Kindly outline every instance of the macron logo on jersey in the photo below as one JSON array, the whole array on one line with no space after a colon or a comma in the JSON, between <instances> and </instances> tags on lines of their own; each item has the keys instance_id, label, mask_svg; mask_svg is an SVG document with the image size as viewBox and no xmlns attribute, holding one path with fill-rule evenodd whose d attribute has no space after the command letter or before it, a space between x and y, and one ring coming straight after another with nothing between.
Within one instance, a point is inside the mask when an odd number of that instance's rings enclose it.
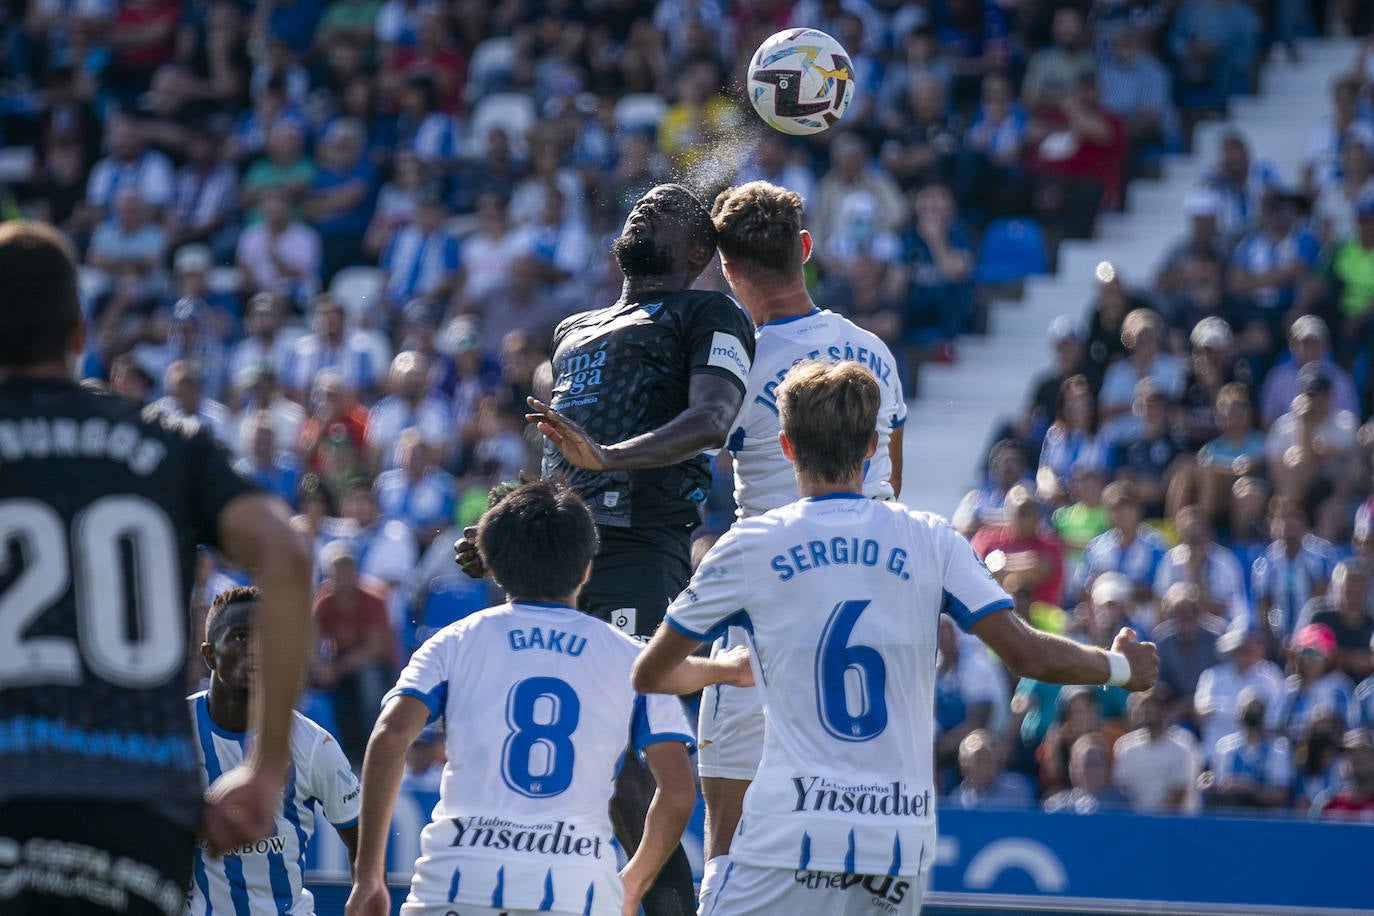
<instances>
[{"instance_id":1,"label":"macron logo on jersey","mask_svg":"<svg viewBox=\"0 0 1374 916\"><path fill-rule=\"evenodd\" d=\"M735 375L742 384L747 384L751 360L743 344L737 337L717 330L713 335L708 365L725 369Z\"/></svg>"}]
</instances>

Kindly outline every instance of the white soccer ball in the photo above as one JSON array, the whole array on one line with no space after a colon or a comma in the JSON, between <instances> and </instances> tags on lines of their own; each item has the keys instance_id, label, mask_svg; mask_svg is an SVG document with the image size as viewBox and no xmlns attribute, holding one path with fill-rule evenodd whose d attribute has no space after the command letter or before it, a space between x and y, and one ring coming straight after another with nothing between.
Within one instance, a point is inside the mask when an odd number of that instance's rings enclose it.
<instances>
[{"instance_id":1,"label":"white soccer ball","mask_svg":"<svg viewBox=\"0 0 1374 916\"><path fill-rule=\"evenodd\" d=\"M839 42L827 33L815 29L799 28L776 33L762 43L749 63L747 90L751 103L764 122L778 131L793 135L806 135L824 131L840 119L851 102L855 90L853 67L849 56Z\"/></svg>"}]
</instances>

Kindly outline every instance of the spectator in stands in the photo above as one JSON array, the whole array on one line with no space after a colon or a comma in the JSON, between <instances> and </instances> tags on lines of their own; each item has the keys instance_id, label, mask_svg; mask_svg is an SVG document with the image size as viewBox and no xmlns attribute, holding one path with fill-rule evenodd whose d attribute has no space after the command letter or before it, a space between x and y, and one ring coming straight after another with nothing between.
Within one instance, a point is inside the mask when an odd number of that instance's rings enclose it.
<instances>
[{"instance_id":1,"label":"spectator in stands","mask_svg":"<svg viewBox=\"0 0 1374 916\"><path fill-rule=\"evenodd\" d=\"M1098 436L1097 405L1086 378L1082 376L1073 376L1066 380L1060 389L1053 422L1046 433L1040 454L1037 484L1041 497L1050 500L1057 500L1065 491L1071 468L1079 464L1085 464L1105 469L1106 461L1105 449Z\"/></svg>"},{"instance_id":2,"label":"spectator in stands","mask_svg":"<svg viewBox=\"0 0 1374 916\"><path fill-rule=\"evenodd\" d=\"M1189 190L1183 201L1183 211L1190 221L1187 234L1173 242L1166 250L1155 277L1155 290L1167 296L1187 295L1189 278L1193 275L1193 261L1200 254L1210 255L1212 263L1229 261L1234 239L1221 229L1219 218L1223 203L1221 194L1210 186L1202 185Z\"/></svg>"},{"instance_id":3,"label":"spectator in stands","mask_svg":"<svg viewBox=\"0 0 1374 916\"><path fill-rule=\"evenodd\" d=\"M879 113L878 120L888 139L881 147L880 158L882 164L905 189L920 188L926 185L951 183L956 178L956 165L967 126L961 114L950 106L944 82L930 75L920 75L913 78L906 92L895 107ZM960 199L968 199L968 189L959 187Z\"/></svg>"},{"instance_id":4,"label":"spectator in stands","mask_svg":"<svg viewBox=\"0 0 1374 916\"><path fill-rule=\"evenodd\" d=\"M265 414L272 424L275 442L278 447L288 449L294 447L299 440L301 428L307 415L301 406L288 398L278 389L276 372L269 363L246 367L234 381L235 397L238 413L232 424L235 450L241 455L246 455L253 440L247 426L256 422L260 414Z\"/></svg>"},{"instance_id":5,"label":"spectator in stands","mask_svg":"<svg viewBox=\"0 0 1374 916\"><path fill-rule=\"evenodd\" d=\"M290 451L279 448L272 414L266 410L259 410L244 419L241 425L245 456L239 464L240 472L268 491L280 497L290 505L295 506L301 471L299 459Z\"/></svg>"},{"instance_id":6,"label":"spectator in stands","mask_svg":"<svg viewBox=\"0 0 1374 916\"><path fill-rule=\"evenodd\" d=\"M165 326L165 341L161 346L150 342L136 346L133 351L136 358L149 370L162 371L174 361L184 361L195 367L204 395L218 401L225 392L225 356L210 308L202 301L186 298L177 301ZM156 341L155 322L146 335Z\"/></svg>"},{"instance_id":7,"label":"spectator in stands","mask_svg":"<svg viewBox=\"0 0 1374 916\"><path fill-rule=\"evenodd\" d=\"M1216 644L1227 629L1225 620L1205 612L1201 588L1192 583L1178 582L1162 592L1160 622L1151 632L1151 638L1156 644L1160 663L1156 692L1170 704L1170 719L1196 730L1197 720L1193 706L1197 686L1203 672L1221 660Z\"/></svg>"},{"instance_id":8,"label":"spectator in stands","mask_svg":"<svg viewBox=\"0 0 1374 916\"><path fill-rule=\"evenodd\" d=\"M1176 400L1183 392L1184 370L1178 359L1162 350L1164 342L1164 325L1158 314L1150 309L1135 309L1127 315L1122 323L1121 340L1127 352L1127 358L1114 363L1107 369L1098 398L1100 418L1103 423L1127 413L1132 409L1137 383L1146 377L1154 381L1157 391L1170 401Z\"/></svg>"},{"instance_id":9,"label":"spectator in stands","mask_svg":"<svg viewBox=\"0 0 1374 916\"><path fill-rule=\"evenodd\" d=\"M1199 678L1193 705L1200 727L1201 747L1209 762L1219 740L1233 729L1238 699L1246 688L1252 689L1268 710L1277 709L1284 687L1282 670L1266 657L1266 634L1244 619L1230 625L1225 634L1217 641L1217 649L1225 661L1205 670Z\"/></svg>"},{"instance_id":10,"label":"spectator in stands","mask_svg":"<svg viewBox=\"0 0 1374 916\"><path fill-rule=\"evenodd\" d=\"M384 518L401 520L410 527L422 549L426 548L435 535L451 523L455 514L458 485L456 480L438 467L433 458L433 452L418 428L408 428L399 435L396 447L398 466L379 475L374 485L377 501Z\"/></svg>"},{"instance_id":11,"label":"spectator in stands","mask_svg":"<svg viewBox=\"0 0 1374 916\"><path fill-rule=\"evenodd\" d=\"M1051 28L1051 43L1030 56L1022 84L1022 100L1028 110L1035 116L1045 109L1057 109L1068 99L1077 87L1079 77L1096 69L1090 49L1090 40L1081 11L1072 7L1061 7L1055 11Z\"/></svg>"},{"instance_id":12,"label":"spectator in stands","mask_svg":"<svg viewBox=\"0 0 1374 916\"><path fill-rule=\"evenodd\" d=\"M1313 623L1297 630L1289 654L1289 668L1293 673L1288 676L1279 701L1271 708L1269 725L1274 732L1296 740L1304 733L1311 718L1326 713L1332 714L1348 728L1358 724L1359 711L1355 703L1353 685L1348 677L1335 667L1337 647L1334 634L1326 625Z\"/></svg>"},{"instance_id":13,"label":"spectator in stands","mask_svg":"<svg viewBox=\"0 0 1374 916\"><path fill-rule=\"evenodd\" d=\"M326 453L331 441L343 440L348 443L355 455L361 456L364 452L368 410L357 402L342 375L334 369L322 369L315 375L310 397L311 414L302 425L297 447L309 472L319 474L324 471Z\"/></svg>"},{"instance_id":14,"label":"spectator in stands","mask_svg":"<svg viewBox=\"0 0 1374 916\"><path fill-rule=\"evenodd\" d=\"M848 229L843 211L844 201L852 194L862 191L870 194L877 204L875 227L878 231L897 232L906 221L907 213L905 200L892 176L884 170L870 163L868 145L854 133L842 133L831 142L831 167L818 182L814 204L810 209L811 221L823 243L842 234Z\"/></svg>"},{"instance_id":15,"label":"spectator in stands","mask_svg":"<svg viewBox=\"0 0 1374 916\"><path fill-rule=\"evenodd\" d=\"M957 770L960 744L973 731L985 728L999 734L1005 719L1008 702L1004 678L986 652L978 644L967 644L954 625L941 622L939 637L935 699L937 734L935 749L937 766L947 787L953 783L953 775Z\"/></svg>"},{"instance_id":16,"label":"spectator in stands","mask_svg":"<svg viewBox=\"0 0 1374 916\"><path fill-rule=\"evenodd\" d=\"M1204 180L1204 186L1219 194L1220 204L1217 214L1217 222L1222 234L1237 239L1252 230L1258 222L1262 197L1279 186L1279 178L1276 168L1265 158L1252 158L1246 138L1237 132L1231 131L1223 134L1219 142L1219 155L1215 168Z\"/></svg>"},{"instance_id":17,"label":"spectator in stands","mask_svg":"<svg viewBox=\"0 0 1374 916\"><path fill-rule=\"evenodd\" d=\"M1172 101L1170 76L1166 68L1151 52L1138 26L1123 23L1115 27L1110 36L1111 55L1098 65L1098 77L1101 85L1103 107L1122 120L1128 141L1127 178L1138 172L1144 153L1161 153L1176 142L1178 127Z\"/></svg>"},{"instance_id":18,"label":"spectator in stands","mask_svg":"<svg viewBox=\"0 0 1374 916\"><path fill-rule=\"evenodd\" d=\"M719 64L711 58L701 58L688 65L675 82L678 98L665 112L658 129L658 146L679 169L704 168L706 174L720 175L721 180L728 175L728 167L717 159L716 145L719 140L735 132L743 122L743 114L736 103L720 93L724 80Z\"/></svg>"},{"instance_id":19,"label":"spectator in stands","mask_svg":"<svg viewBox=\"0 0 1374 916\"><path fill-rule=\"evenodd\" d=\"M1277 645L1286 645L1296 629L1303 609L1310 600L1325 595L1336 561L1332 546L1310 532L1310 516L1303 504L1293 497L1277 496L1269 504L1271 542L1264 554L1254 561L1251 572L1251 593L1258 623L1269 633Z\"/></svg>"},{"instance_id":20,"label":"spectator in stands","mask_svg":"<svg viewBox=\"0 0 1374 916\"><path fill-rule=\"evenodd\" d=\"M993 446L989 453L985 482L979 488L969 491L961 500L952 517L952 525L966 537L971 538L984 526L1005 524L1010 519L1005 504L1006 497L1012 488L1028 479L1025 457L1019 446L1012 440L1001 440Z\"/></svg>"},{"instance_id":21,"label":"spectator in stands","mask_svg":"<svg viewBox=\"0 0 1374 916\"><path fill-rule=\"evenodd\" d=\"M1118 417L1113 426L1113 440L1108 449L1107 463L1115 480L1128 480L1134 483L1149 517L1163 517L1166 513L1166 496L1176 476L1191 467L1192 460L1183 437L1170 422L1169 400L1153 378L1145 376L1136 383L1131 416Z\"/></svg>"},{"instance_id":22,"label":"spectator in stands","mask_svg":"<svg viewBox=\"0 0 1374 916\"><path fill-rule=\"evenodd\" d=\"M106 138L109 155L97 162L91 171L87 187L86 203L91 210L90 225L113 213L117 191L133 189L139 200L156 216L174 200L174 174L170 161L159 151L148 149L137 124L130 115L116 111L112 114L106 127Z\"/></svg>"},{"instance_id":23,"label":"spectator in stands","mask_svg":"<svg viewBox=\"0 0 1374 916\"><path fill-rule=\"evenodd\" d=\"M1060 688L1054 685L1044 685L1036 690L1035 702L1040 708L1052 711L1052 722L1035 754L1039 767L1039 782L1042 796L1050 796L1070 787L1070 767L1073 747L1078 739L1086 735L1098 735L1103 726L1103 696L1099 696L1099 691L1077 687Z\"/></svg>"},{"instance_id":24,"label":"spectator in stands","mask_svg":"<svg viewBox=\"0 0 1374 916\"><path fill-rule=\"evenodd\" d=\"M1196 784L1200 768L1196 740L1189 732L1168 722L1166 701L1153 690L1131 695L1129 707L1131 721L1138 727L1117 740L1112 751L1115 783L1129 798L1132 809L1139 813L1157 814L1174 812L1188 814L1196 813L1200 805Z\"/></svg>"},{"instance_id":25,"label":"spectator in stands","mask_svg":"<svg viewBox=\"0 0 1374 916\"><path fill-rule=\"evenodd\" d=\"M392 360L388 383L390 393L372 407L368 423L367 436L369 465L376 470L387 470L397 465L396 449L402 433L410 429L418 430L424 443L432 450L440 464L448 453L452 436L449 423L450 406L443 398L429 389L429 365L424 357L413 351L402 351Z\"/></svg>"},{"instance_id":26,"label":"spectator in stands","mask_svg":"<svg viewBox=\"0 0 1374 916\"><path fill-rule=\"evenodd\" d=\"M260 292L249 298L243 321L245 337L233 346L228 360L228 374L231 380L236 380L248 369L263 365L270 366L279 379L287 369L292 346L292 337L283 331L283 301L270 292Z\"/></svg>"},{"instance_id":27,"label":"spectator in stands","mask_svg":"<svg viewBox=\"0 0 1374 916\"><path fill-rule=\"evenodd\" d=\"M366 134L363 124L354 118L340 118L333 121L326 130L319 146L319 168L305 197L303 210L306 218L319 234L322 245L322 275L325 283L342 268L356 262L361 253L363 236L371 220L377 177L373 166L364 158Z\"/></svg>"},{"instance_id":28,"label":"spectator in stands","mask_svg":"<svg viewBox=\"0 0 1374 916\"><path fill-rule=\"evenodd\" d=\"M138 300L148 300L160 294L167 280L163 267L168 251L166 236L160 225L151 219L148 209L135 188L122 188L113 196L113 216L95 228L87 254L87 264L107 277L111 283L130 287Z\"/></svg>"},{"instance_id":29,"label":"spectator in stands","mask_svg":"<svg viewBox=\"0 0 1374 916\"><path fill-rule=\"evenodd\" d=\"M1347 733L1342 743L1345 777L1341 783L1314 799L1312 807L1314 815L1324 820L1369 822L1374 821L1374 739L1368 729L1354 729Z\"/></svg>"},{"instance_id":30,"label":"spectator in stands","mask_svg":"<svg viewBox=\"0 0 1374 916\"><path fill-rule=\"evenodd\" d=\"M1164 595L1177 583L1197 585L1205 609L1211 614L1223 617L1230 621L1249 620L1252 615L1247 598L1244 574L1235 554L1213 541L1214 532L1204 512L1197 506L1185 506L1179 510L1173 521L1182 541L1166 553L1156 574L1154 588L1155 594Z\"/></svg>"},{"instance_id":31,"label":"spectator in stands","mask_svg":"<svg viewBox=\"0 0 1374 916\"><path fill-rule=\"evenodd\" d=\"M312 319L312 332L300 337L292 344L284 379L287 390L301 403L306 403L306 394L323 370L334 370L349 389L367 398L375 391L378 381L378 368L374 366L374 354L363 339L349 331L346 312L336 299L326 293L315 298Z\"/></svg>"},{"instance_id":32,"label":"spectator in stands","mask_svg":"<svg viewBox=\"0 0 1374 916\"><path fill-rule=\"evenodd\" d=\"M1029 208L1028 189L1023 167L1027 116L1016 100L1012 84L1002 72L992 72L983 77L979 105L965 138L958 166L962 173L958 185L967 195L964 202L980 208L987 217L992 218L1027 212Z\"/></svg>"},{"instance_id":33,"label":"spectator in stands","mask_svg":"<svg viewBox=\"0 0 1374 916\"><path fill-rule=\"evenodd\" d=\"M461 273L457 284L459 297L466 309L480 313L492 310L511 280L514 262L526 253L527 241L519 229L511 225L505 200L494 194L487 194L480 199L477 206L478 226L477 231L465 237L461 249Z\"/></svg>"},{"instance_id":34,"label":"spectator in stands","mask_svg":"<svg viewBox=\"0 0 1374 916\"><path fill-rule=\"evenodd\" d=\"M1260 23L1253 10L1240 0L1183 0L1174 17L1168 38L1169 47L1175 62L1176 81L1191 106L1225 110L1227 100L1233 93L1248 91L1253 82L1259 47Z\"/></svg>"},{"instance_id":35,"label":"spectator in stands","mask_svg":"<svg viewBox=\"0 0 1374 916\"><path fill-rule=\"evenodd\" d=\"M1222 392L1228 385L1240 385L1248 408L1253 385L1249 362L1237 356L1234 347L1234 336L1228 323L1220 316L1203 317L1193 326L1189 339L1191 354L1184 376L1182 396L1175 410L1174 422L1181 430L1190 449L1197 450L1221 434L1221 421L1216 408ZM1246 415L1245 434L1254 433L1252 409ZM1238 438L1232 445L1242 445Z\"/></svg>"},{"instance_id":36,"label":"spectator in stands","mask_svg":"<svg viewBox=\"0 0 1374 916\"><path fill-rule=\"evenodd\" d=\"M972 539L972 547L1001 585L1009 576L1018 575L1031 587L1036 600L1054 605L1060 602L1064 566L1063 545L1052 533L1041 528L1039 507L1030 488L1023 484L1017 484L1008 491L1003 508L1010 519L1005 524L983 527Z\"/></svg>"},{"instance_id":37,"label":"spectator in stands","mask_svg":"<svg viewBox=\"0 0 1374 916\"><path fill-rule=\"evenodd\" d=\"M1034 797L1028 782L1022 775L1005 771L1001 743L993 732L985 729L977 729L966 735L959 745L958 757L961 780L951 793L940 802L943 807L956 810L1017 810L1028 809L1033 805Z\"/></svg>"},{"instance_id":38,"label":"spectator in stands","mask_svg":"<svg viewBox=\"0 0 1374 916\"><path fill-rule=\"evenodd\" d=\"M386 273L383 289L387 314L393 314L418 296L440 302L446 301L456 288L460 263L460 245L445 227L447 210L438 186L420 190L415 196L416 209L412 220L397 225L384 244L380 265Z\"/></svg>"},{"instance_id":39,"label":"spectator in stands","mask_svg":"<svg viewBox=\"0 0 1374 916\"><path fill-rule=\"evenodd\" d=\"M266 218L264 198L268 192L277 192L283 196L293 216L297 215L306 195L316 176L316 166L305 153L305 127L293 118L282 118L271 125L266 137L265 156L252 164L244 175L241 190L243 204L248 209L247 218L250 225Z\"/></svg>"},{"instance_id":40,"label":"spectator in stands","mask_svg":"<svg viewBox=\"0 0 1374 916\"><path fill-rule=\"evenodd\" d=\"M1090 308L1089 327L1086 340L1087 350L1087 369L1085 373L1095 393L1101 388L1109 365L1129 354L1122 340L1125 320L1128 313L1144 306L1144 301L1126 289L1124 279L1113 264L1103 261L1096 266L1094 276L1096 283L1096 300Z\"/></svg>"},{"instance_id":41,"label":"spectator in stands","mask_svg":"<svg viewBox=\"0 0 1374 916\"><path fill-rule=\"evenodd\" d=\"M584 278L595 255L593 240L583 227L582 221L571 213L564 192L550 183L544 190L539 211L524 226L525 262L522 266L541 287L544 296L565 304L569 312L580 310L586 304Z\"/></svg>"},{"instance_id":42,"label":"spectator in stands","mask_svg":"<svg viewBox=\"0 0 1374 916\"><path fill-rule=\"evenodd\" d=\"M972 276L976 264L973 249L964 226L959 219L954 197L944 185L928 184L915 193L913 207L915 222L904 241L905 261L910 264L912 287L907 326L934 326L941 340L951 341L970 329L974 303Z\"/></svg>"},{"instance_id":43,"label":"spectator in stands","mask_svg":"<svg viewBox=\"0 0 1374 916\"><path fill-rule=\"evenodd\" d=\"M1361 80L1355 73L1343 73L1336 76L1330 87L1331 112L1309 135L1303 155L1302 170L1302 188L1309 197L1317 197L1326 185L1339 180L1345 170L1341 157L1346 143L1352 136L1352 128L1359 132L1368 125L1360 109Z\"/></svg>"},{"instance_id":44,"label":"spectator in stands","mask_svg":"<svg viewBox=\"0 0 1374 916\"><path fill-rule=\"evenodd\" d=\"M1069 770L1071 788L1057 793L1045 801L1044 810L1049 813L1092 814L1104 811L1125 810L1130 807L1130 800L1112 781L1112 765L1105 742L1097 733L1080 736L1073 744Z\"/></svg>"},{"instance_id":45,"label":"spectator in stands","mask_svg":"<svg viewBox=\"0 0 1374 916\"><path fill-rule=\"evenodd\" d=\"M439 190L435 184L427 180L427 169L413 153L403 152L396 155L391 180L381 186L371 222L364 237L363 250L370 256L381 255L395 232L415 219L423 195L431 189Z\"/></svg>"},{"instance_id":46,"label":"spectator in stands","mask_svg":"<svg viewBox=\"0 0 1374 916\"><path fill-rule=\"evenodd\" d=\"M1338 784L1342 777L1341 745L1346 726L1343 720L1330 711L1323 711L1310 720L1301 740L1294 744L1295 775L1292 802L1295 813L1308 814L1313 801Z\"/></svg>"},{"instance_id":47,"label":"spectator in stands","mask_svg":"<svg viewBox=\"0 0 1374 916\"><path fill-rule=\"evenodd\" d=\"M209 127L201 126L192 129L186 144L187 161L176 173L173 196L167 225L172 247L178 247L191 241L209 245L218 261L229 261L237 237L233 223L237 214L238 180L232 167L221 158L220 138Z\"/></svg>"},{"instance_id":48,"label":"spectator in stands","mask_svg":"<svg viewBox=\"0 0 1374 916\"><path fill-rule=\"evenodd\" d=\"M1356 207L1356 230L1338 246L1330 264L1327 286L1337 289L1334 305L1340 326L1343 358L1354 364L1367 363L1374 349L1374 279L1374 188L1370 188L1361 197ZM1370 403L1371 383L1367 379L1363 391L1366 403Z\"/></svg>"},{"instance_id":49,"label":"spectator in stands","mask_svg":"<svg viewBox=\"0 0 1374 916\"><path fill-rule=\"evenodd\" d=\"M319 689L332 693L337 713L340 744L354 765L360 764L368 736L380 710L381 699L392 683L397 662L394 637L383 600L360 586L357 553L348 539L329 543L323 554L326 578L315 598L312 614L321 644L311 666L312 680Z\"/></svg>"},{"instance_id":50,"label":"spectator in stands","mask_svg":"<svg viewBox=\"0 0 1374 916\"><path fill-rule=\"evenodd\" d=\"M224 405L204 396L201 379L194 365L188 361L178 360L168 365L163 380L163 390L167 393L154 404L155 408L173 417L196 419L221 443L229 443L229 412Z\"/></svg>"},{"instance_id":51,"label":"spectator in stands","mask_svg":"<svg viewBox=\"0 0 1374 916\"><path fill-rule=\"evenodd\" d=\"M1108 571L1097 577L1088 596L1088 601L1077 608L1079 618L1075 626L1083 640L1101 646L1110 646L1115 635L1122 627L1129 627L1143 638L1147 638L1156 616L1148 601L1139 600L1134 586L1123 574Z\"/></svg>"},{"instance_id":52,"label":"spectator in stands","mask_svg":"<svg viewBox=\"0 0 1374 916\"><path fill-rule=\"evenodd\" d=\"M222 351L227 340L236 337L243 309L237 290L215 289L211 282L211 272L214 266L214 255L210 248L198 243L191 243L178 248L172 260L173 270L172 284L163 299L161 311L175 311L177 303L186 300L195 302L206 317L215 338L216 349ZM225 366L218 370L222 375Z\"/></svg>"},{"instance_id":53,"label":"spectator in stands","mask_svg":"<svg viewBox=\"0 0 1374 916\"><path fill-rule=\"evenodd\" d=\"M1105 478L1101 470L1089 462L1080 462L1071 466L1067 495L1067 504L1054 510L1051 516L1051 526L1065 546L1067 564L1066 573L1070 581L1075 581L1078 577L1084 551L1092 540L1109 529L1111 525L1109 513L1102 500Z\"/></svg>"},{"instance_id":54,"label":"spectator in stands","mask_svg":"<svg viewBox=\"0 0 1374 916\"><path fill-rule=\"evenodd\" d=\"M1364 125L1347 130L1340 143L1338 156L1339 170L1331 174L1314 192L1312 224L1318 239L1324 246L1339 245L1356 232L1360 201L1374 190L1374 128Z\"/></svg>"},{"instance_id":55,"label":"spectator in stands","mask_svg":"<svg viewBox=\"0 0 1374 916\"><path fill-rule=\"evenodd\" d=\"M567 149L550 133L538 139L534 146L528 173L514 188L509 200L509 216L513 224L524 226L538 219L544 211L550 193L556 192L561 195L562 211L580 225L583 215L583 202L586 196L584 184L579 172L567 164Z\"/></svg>"},{"instance_id":56,"label":"spectator in stands","mask_svg":"<svg viewBox=\"0 0 1374 916\"><path fill-rule=\"evenodd\" d=\"M1305 365L1298 373L1298 393L1292 400L1290 410L1276 419L1269 431L1266 442L1266 456L1269 477L1279 495L1292 495L1303 500L1315 513L1320 527L1323 512L1338 510L1342 501L1337 491L1344 478L1347 463L1355 448L1356 416L1349 411L1336 408L1333 403L1332 382L1324 367L1318 363Z\"/></svg>"},{"instance_id":57,"label":"spectator in stands","mask_svg":"<svg viewBox=\"0 0 1374 916\"><path fill-rule=\"evenodd\" d=\"M1199 780L1209 807L1228 808L1278 809L1287 805L1294 779L1292 752L1287 738L1272 735L1265 727L1266 711L1264 700L1254 688L1246 688L1237 696L1236 709L1237 730L1222 737L1212 753L1212 769Z\"/></svg>"},{"instance_id":58,"label":"spectator in stands","mask_svg":"<svg viewBox=\"0 0 1374 916\"><path fill-rule=\"evenodd\" d=\"M1300 618L1300 628L1310 623L1328 627L1335 640L1337 669L1357 683L1374 674L1374 652L1371 647L1374 639L1374 619L1370 613L1370 565L1362 558L1349 558L1337 564L1332 574L1329 594L1310 599L1303 608Z\"/></svg>"},{"instance_id":59,"label":"spectator in stands","mask_svg":"<svg viewBox=\"0 0 1374 916\"><path fill-rule=\"evenodd\" d=\"M1083 373L1085 360L1084 335L1080 324L1066 315L1059 315L1051 322L1047 330L1047 339L1053 355L1052 365L1033 378L1024 417L1024 427L1020 437L1029 443L1042 443L1049 426L1054 422L1056 405L1061 387L1068 378Z\"/></svg>"},{"instance_id":60,"label":"spectator in stands","mask_svg":"<svg viewBox=\"0 0 1374 916\"><path fill-rule=\"evenodd\" d=\"M1073 89L1058 106L1034 114L1026 131L1030 153L1027 168L1032 177L1034 209L1061 238L1090 239L1099 207L1119 208L1123 200L1122 172L1128 147L1125 130L1119 118L1101 106L1096 74L1091 69L1077 76Z\"/></svg>"},{"instance_id":61,"label":"spectator in stands","mask_svg":"<svg viewBox=\"0 0 1374 916\"><path fill-rule=\"evenodd\" d=\"M364 477L357 477L343 493L340 503L342 515L333 534L349 541L353 548L359 571L378 595L390 599L395 588L406 579L418 560L418 550L414 536L404 522L382 517L373 488Z\"/></svg>"},{"instance_id":62,"label":"spectator in stands","mask_svg":"<svg viewBox=\"0 0 1374 916\"><path fill-rule=\"evenodd\" d=\"M1104 573L1113 572L1123 575L1131 584L1135 601L1145 601L1151 599L1154 580L1168 545L1155 529L1143 523L1143 507L1133 484L1127 481L1118 481L1107 486L1103 492L1103 503L1108 511L1112 527L1091 541L1085 549L1078 581L1070 585L1070 595L1086 595L1095 579Z\"/></svg>"},{"instance_id":63,"label":"spectator in stands","mask_svg":"<svg viewBox=\"0 0 1374 916\"><path fill-rule=\"evenodd\" d=\"M1320 245L1299 220L1299 207L1304 205L1297 196L1270 190L1262 197L1258 227L1242 239L1232 255L1227 277L1228 290L1243 305L1244 325L1261 327L1271 336L1270 352L1276 349L1280 325L1286 313L1294 304L1299 283L1313 267L1320 251Z\"/></svg>"},{"instance_id":64,"label":"spectator in stands","mask_svg":"<svg viewBox=\"0 0 1374 916\"><path fill-rule=\"evenodd\" d=\"M319 288L322 251L320 238L316 230L291 217L291 206L284 191L276 188L259 191L257 198L262 220L245 228L238 241L235 257L246 287L250 292L269 291L300 306L309 301Z\"/></svg>"}]
</instances>

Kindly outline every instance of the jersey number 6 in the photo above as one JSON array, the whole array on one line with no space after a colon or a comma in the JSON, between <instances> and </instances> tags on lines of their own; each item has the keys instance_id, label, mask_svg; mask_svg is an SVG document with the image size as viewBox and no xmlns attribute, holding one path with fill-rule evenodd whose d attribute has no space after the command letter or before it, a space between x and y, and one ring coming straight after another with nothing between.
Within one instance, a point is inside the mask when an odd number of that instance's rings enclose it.
<instances>
[{"instance_id":1,"label":"jersey number 6","mask_svg":"<svg viewBox=\"0 0 1374 916\"><path fill-rule=\"evenodd\" d=\"M836 604L825 626L817 651L815 665L818 710L820 721L829 734L842 741L859 742L870 740L883 732L887 724L885 693L886 669L881 654L871 646L848 644L860 616L871 602L865 600L852 600ZM850 712L850 686L857 688L852 692L859 701L858 712Z\"/></svg>"}]
</instances>

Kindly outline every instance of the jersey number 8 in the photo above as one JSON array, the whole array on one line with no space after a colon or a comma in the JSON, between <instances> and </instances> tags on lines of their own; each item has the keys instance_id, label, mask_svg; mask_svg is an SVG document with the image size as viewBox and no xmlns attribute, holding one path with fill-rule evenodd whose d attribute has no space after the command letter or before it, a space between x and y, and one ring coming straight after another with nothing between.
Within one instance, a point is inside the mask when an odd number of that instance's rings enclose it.
<instances>
[{"instance_id":1,"label":"jersey number 8","mask_svg":"<svg viewBox=\"0 0 1374 916\"><path fill-rule=\"evenodd\" d=\"M92 673L118 688L141 689L158 686L177 673L185 661L185 612L175 562L178 546L170 521L157 505L136 496L111 496L97 500L78 513L70 528L70 552L65 521L49 504L28 498L0 502L0 575L8 574L8 558L17 546L23 567L0 597L0 688L33 685L75 686L82 682L82 658ZM25 636L27 630L66 594L70 585L74 593L76 639L55 635ZM133 597L132 615L124 604L127 595Z\"/></svg>"},{"instance_id":2,"label":"jersey number 8","mask_svg":"<svg viewBox=\"0 0 1374 916\"><path fill-rule=\"evenodd\" d=\"M507 697L506 718L510 730L502 749L502 775L507 785L518 794L532 798L546 798L558 795L568 789L572 782L575 750L571 739L580 719L580 701L574 689L565 681L551 677L532 677L516 682Z\"/></svg>"},{"instance_id":3,"label":"jersey number 8","mask_svg":"<svg viewBox=\"0 0 1374 916\"><path fill-rule=\"evenodd\" d=\"M876 737L885 730L888 719L885 700L886 667L881 654L871 646L848 644L860 616L871 602L865 600L851 600L836 604L823 630L815 661L815 672L819 718L826 731L833 737L846 742L863 742ZM859 712L851 712L849 699L852 692L859 701Z\"/></svg>"}]
</instances>

